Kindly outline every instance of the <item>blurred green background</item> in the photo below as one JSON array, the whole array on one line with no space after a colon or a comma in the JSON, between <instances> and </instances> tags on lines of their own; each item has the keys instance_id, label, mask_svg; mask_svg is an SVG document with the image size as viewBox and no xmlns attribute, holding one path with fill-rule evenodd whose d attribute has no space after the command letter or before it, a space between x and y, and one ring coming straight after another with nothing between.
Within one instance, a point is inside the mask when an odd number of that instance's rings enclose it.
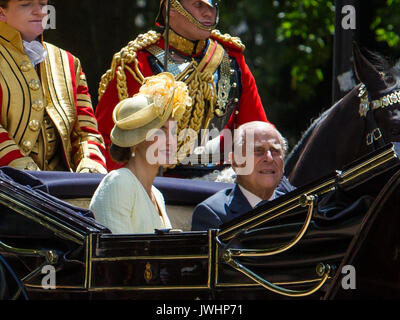
<instances>
[{"instance_id":1,"label":"blurred green background","mask_svg":"<svg viewBox=\"0 0 400 320\"><path fill-rule=\"evenodd\" d=\"M268 117L288 139L292 148L315 117L332 105L333 38L334 34L335 1L317 0L293 0L289 1L267 0L222 0L220 4L220 20L219 29L223 32L240 37L246 46L245 55L247 63L254 75ZM114 54L140 33L156 28L154 21L159 4L159 0L79 0L54 0L49 3L56 7L56 30L46 30L45 40L64 48L80 58L87 78L94 105L96 107L98 85L101 77L109 67ZM395 61L400 55L399 35L400 31L400 0L360 0L360 6L357 11L358 41L361 47L379 52Z\"/></svg>"}]
</instances>

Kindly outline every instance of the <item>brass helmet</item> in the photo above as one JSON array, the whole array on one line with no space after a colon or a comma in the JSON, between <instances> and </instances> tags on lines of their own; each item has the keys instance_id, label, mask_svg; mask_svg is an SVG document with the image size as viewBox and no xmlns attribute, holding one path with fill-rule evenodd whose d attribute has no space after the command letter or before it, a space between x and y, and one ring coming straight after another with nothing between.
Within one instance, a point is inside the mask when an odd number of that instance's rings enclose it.
<instances>
[{"instance_id":1,"label":"brass helmet","mask_svg":"<svg viewBox=\"0 0 400 320\"><path fill-rule=\"evenodd\" d=\"M215 29L219 21L219 11L218 4L219 0L199 0L210 6L217 9L216 20L214 25L208 26L204 25L200 22L189 12L183 7L179 0L169 0L171 8L174 8L178 12L189 20L189 21L200 29L210 31ZM156 24L161 27L165 27L165 22L163 12L166 0L161 0L159 10L156 19Z\"/></svg>"}]
</instances>

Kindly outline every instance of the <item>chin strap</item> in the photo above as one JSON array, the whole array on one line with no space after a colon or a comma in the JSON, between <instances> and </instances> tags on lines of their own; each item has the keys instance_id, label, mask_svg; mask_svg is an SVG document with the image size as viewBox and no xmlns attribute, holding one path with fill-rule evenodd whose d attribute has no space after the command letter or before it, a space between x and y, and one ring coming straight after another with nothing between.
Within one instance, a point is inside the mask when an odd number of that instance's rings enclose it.
<instances>
[{"instance_id":1,"label":"chin strap","mask_svg":"<svg viewBox=\"0 0 400 320\"><path fill-rule=\"evenodd\" d=\"M165 50L164 65L164 69L167 73L168 71L168 67L169 49L169 36L170 22L169 24L170 16L170 0L166 0L166 14L165 33Z\"/></svg>"},{"instance_id":2,"label":"chin strap","mask_svg":"<svg viewBox=\"0 0 400 320\"><path fill-rule=\"evenodd\" d=\"M180 14L185 17L188 21L202 30L211 31L215 29L217 25L219 20L219 16L218 7L216 7L217 12L215 24L210 26L206 26L201 23L191 14L186 10L178 0L169 0L171 6Z\"/></svg>"}]
</instances>

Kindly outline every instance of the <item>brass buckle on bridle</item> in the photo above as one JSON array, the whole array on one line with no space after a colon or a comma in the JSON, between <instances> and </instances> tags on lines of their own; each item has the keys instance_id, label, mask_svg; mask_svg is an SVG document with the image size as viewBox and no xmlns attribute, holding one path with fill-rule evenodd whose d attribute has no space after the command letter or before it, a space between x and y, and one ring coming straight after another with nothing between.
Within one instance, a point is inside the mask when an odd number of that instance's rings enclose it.
<instances>
[{"instance_id":1,"label":"brass buckle on bridle","mask_svg":"<svg viewBox=\"0 0 400 320\"><path fill-rule=\"evenodd\" d=\"M376 141L382 138L382 133L380 129L381 128L375 128L372 132L367 134L367 140L366 142L368 146L372 145L374 141Z\"/></svg>"}]
</instances>

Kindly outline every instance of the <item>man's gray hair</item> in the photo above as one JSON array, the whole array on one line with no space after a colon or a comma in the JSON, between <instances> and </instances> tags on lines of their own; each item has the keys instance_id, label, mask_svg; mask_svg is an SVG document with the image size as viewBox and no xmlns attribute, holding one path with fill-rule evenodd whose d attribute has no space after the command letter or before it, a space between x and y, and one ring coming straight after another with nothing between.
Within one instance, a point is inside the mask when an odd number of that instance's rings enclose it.
<instances>
[{"instance_id":1,"label":"man's gray hair","mask_svg":"<svg viewBox=\"0 0 400 320\"><path fill-rule=\"evenodd\" d=\"M245 140L245 136L246 130L250 129L254 129L262 127L264 128L273 129L278 135L282 149L283 153L283 159L285 159L288 151L288 142L286 138L284 138L282 134L277 130L275 126L270 123L261 121L251 121L253 122L248 122L235 129L234 133L233 146L233 151L240 147L244 144Z\"/></svg>"}]
</instances>

